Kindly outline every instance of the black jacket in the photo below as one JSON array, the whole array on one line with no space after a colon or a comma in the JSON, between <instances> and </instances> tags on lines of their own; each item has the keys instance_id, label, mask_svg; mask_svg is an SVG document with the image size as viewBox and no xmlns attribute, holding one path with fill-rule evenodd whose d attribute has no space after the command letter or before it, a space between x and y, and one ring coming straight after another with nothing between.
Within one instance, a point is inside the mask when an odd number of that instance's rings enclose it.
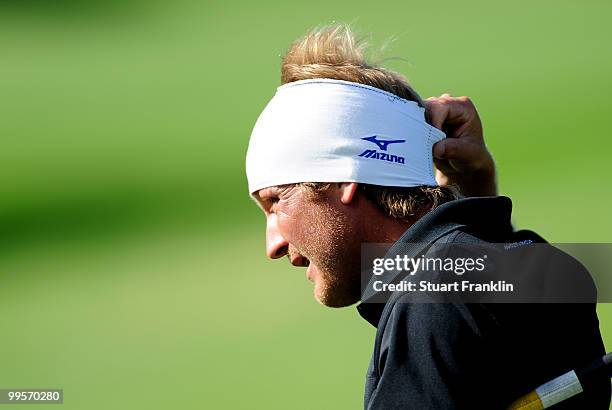
<instances>
[{"instance_id":1,"label":"black jacket","mask_svg":"<svg viewBox=\"0 0 612 410\"><path fill-rule=\"evenodd\" d=\"M406 303L409 295L397 293L386 304L362 302L358 307L359 314L377 328L374 350L366 378L365 409L504 409L514 400L557 376L587 364L605 353L594 303L553 304L465 303ZM427 214L405 232L396 244L415 243L512 242L528 239L538 243L545 240L530 231L513 231L510 221L511 201L505 197L459 199L442 205ZM608 410L610 402L610 381L604 377L584 388L584 392L555 406L554 409Z\"/></svg>"}]
</instances>

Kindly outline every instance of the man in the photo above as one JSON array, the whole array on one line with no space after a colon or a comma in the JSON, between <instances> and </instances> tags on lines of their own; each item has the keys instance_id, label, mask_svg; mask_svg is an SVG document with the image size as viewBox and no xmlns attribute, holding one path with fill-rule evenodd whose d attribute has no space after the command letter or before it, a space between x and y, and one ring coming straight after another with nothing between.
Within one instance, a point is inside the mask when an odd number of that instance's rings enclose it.
<instances>
[{"instance_id":1,"label":"man","mask_svg":"<svg viewBox=\"0 0 612 410\"><path fill-rule=\"evenodd\" d=\"M266 244L268 257L275 259L287 256L292 265L306 268L317 300L328 307L345 307L361 300L359 313L378 330L366 382L365 408L449 409L502 408L540 384L604 354L594 304L566 305L498 305L454 303L412 303L400 293L382 305L363 300L360 257L363 243L409 244L514 242L521 241L543 242L539 236L528 231L514 232L510 224L511 200L496 196L494 163L483 141L481 122L474 106L467 97L454 98L447 94L423 101L400 74L367 64L363 57L363 48L345 25L334 25L310 32L291 46L282 63L282 84L258 120L251 136L247 158L249 191L267 217ZM610 394L609 380L602 380L557 408L608 409ZM465 195L476 198L461 198L455 186Z\"/></svg>"}]
</instances>

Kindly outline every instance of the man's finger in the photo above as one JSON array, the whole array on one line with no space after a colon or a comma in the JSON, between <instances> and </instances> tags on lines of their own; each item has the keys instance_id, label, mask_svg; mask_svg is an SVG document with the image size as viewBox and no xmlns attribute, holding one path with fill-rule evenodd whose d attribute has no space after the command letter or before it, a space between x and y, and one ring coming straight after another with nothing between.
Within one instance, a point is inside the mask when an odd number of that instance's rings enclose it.
<instances>
[{"instance_id":1,"label":"man's finger","mask_svg":"<svg viewBox=\"0 0 612 410\"><path fill-rule=\"evenodd\" d=\"M480 154L480 150L479 147L472 143L463 139L446 138L433 145L433 154L435 158L465 162L472 162L478 159Z\"/></svg>"},{"instance_id":2,"label":"man's finger","mask_svg":"<svg viewBox=\"0 0 612 410\"><path fill-rule=\"evenodd\" d=\"M433 154L434 158L439 159L444 159L445 149L445 144L442 143L446 140L442 140L433 145Z\"/></svg>"},{"instance_id":3,"label":"man's finger","mask_svg":"<svg viewBox=\"0 0 612 410\"><path fill-rule=\"evenodd\" d=\"M447 93L440 97L430 97L424 101L427 110L428 110L431 122L434 127L441 129L443 124L450 125L465 123L477 115L472 102L468 97L450 97Z\"/></svg>"},{"instance_id":4,"label":"man's finger","mask_svg":"<svg viewBox=\"0 0 612 410\"><path fill-rule=\"evenodd\" d=\"M442 103L437 97L432 97L424 101L427 111L428 111L431 123L435 128L441 129L448 115L449 107L447 103Z\"/></svg>"}]
</instances>

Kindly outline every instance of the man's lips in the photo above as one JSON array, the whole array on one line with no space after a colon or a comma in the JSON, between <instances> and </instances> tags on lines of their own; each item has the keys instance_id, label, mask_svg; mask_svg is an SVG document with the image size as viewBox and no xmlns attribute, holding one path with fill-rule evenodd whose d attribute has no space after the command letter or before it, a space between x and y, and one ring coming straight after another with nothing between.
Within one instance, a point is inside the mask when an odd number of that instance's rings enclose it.
<instances>
[{"instance_id":1,"label":"man's lips","mask_svg":"<svg viewBox=\"0 0 612 410\"><path fill-rule=\"evenodd\" d=\"M290 262L293 266L302 267L308 267L306 271L306 277L312 282L314 282L314 276L315 270L314 266L310 263L309 259L304 256L300 255L291 255L287 254L288 258L289 258Z\"/></svg>"},{"instance_id":2,"label":"man's lips","mask_svg":"<svg viewBox=\"0 0 612 410\"><path fill-rule=\"evenodd\" d=\"M314 282L314 265L310 264L309 265L306 271L306 276L309 281Z\"/></svg>"},{"instance_id":3,"label":"man's lips","mask_svg":"<svg viewBox=\"0 0 612 410\"><path fill-rule=\"evenodd\" d=\"M310 262L307 258L301 255L294 255L296 256L291 255L287 255L291 264L294 266L301 267L299 266L304 267L309 266Z\"/></svg>"}]
</instances>

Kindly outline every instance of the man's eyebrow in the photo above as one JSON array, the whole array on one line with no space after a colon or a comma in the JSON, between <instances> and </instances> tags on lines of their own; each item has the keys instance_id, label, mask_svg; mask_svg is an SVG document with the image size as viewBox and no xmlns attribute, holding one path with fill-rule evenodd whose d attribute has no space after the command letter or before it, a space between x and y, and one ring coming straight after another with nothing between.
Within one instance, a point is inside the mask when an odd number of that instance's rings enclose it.
<instances>
[{"instance_id":1,"label":"man's eyebrow","mask_svg":"<svg viewBox=\"0 0 612 410\"><path fill-rule=\"evenodd\" d=\"M258 195L259 197L262 201L274 196L278 194L278 189L275 187L267 187L269 188L264 188L258 191Z\"/></svg>"},{"instance_id":2,"label":"man's eyebrow","mask_svg":"<svg viewBox=\"0 0 612 410\"><path fill-rule=\"evenodd\" d=\"M267 201L267 196L270 196L270 194L262 196L261 197L261 192L263 191L265 195L266 190L269 190L269 188L263 188L265 189L261 189L250 195L249 196L256 204L259 208L265 211L265 207L264 202Z\"/></svg>"}]
</instances>

